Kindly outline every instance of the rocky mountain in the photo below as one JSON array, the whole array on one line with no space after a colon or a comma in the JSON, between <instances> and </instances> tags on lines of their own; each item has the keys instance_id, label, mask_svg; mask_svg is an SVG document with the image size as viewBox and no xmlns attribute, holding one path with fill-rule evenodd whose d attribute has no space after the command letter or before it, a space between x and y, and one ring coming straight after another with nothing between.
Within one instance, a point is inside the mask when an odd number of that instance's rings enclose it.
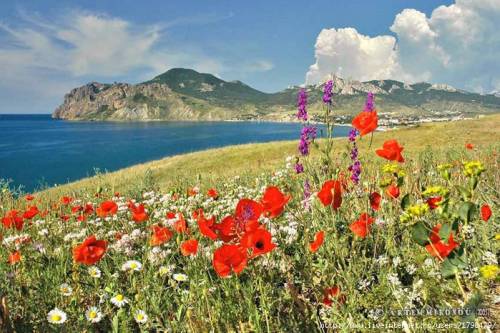
<instances>
[{"instance_id":1,"label":"rocky mountain","mask_svg":"<svg viewBox=\"0 0 500 333\"><path fill-rule=\"evenodd\" d=\"M296 97L299 87L290 87L278 93L263 93L239 81L225 81L210 74L200 73L190 69L174 68L146 82L134 85L125 83L106 84L94 82L72 90L64 96L64 102L53 113L53 118L73 120L178 120L247 120L251 119L270 120L294 120ZM417 83L412 85L392 80L378 80L362 82L334 77L334 99L335 117L347 119L361 110L367 92L375 92L377 109L388 117L424 117L454 115L466 116L500 112L500 97L494 94L484 95L464 91L442 84ZM310 103L309 109L313 119L322 120L322 107L321 100L323 85L306 86Z\"/></svg>"}]
</instances>

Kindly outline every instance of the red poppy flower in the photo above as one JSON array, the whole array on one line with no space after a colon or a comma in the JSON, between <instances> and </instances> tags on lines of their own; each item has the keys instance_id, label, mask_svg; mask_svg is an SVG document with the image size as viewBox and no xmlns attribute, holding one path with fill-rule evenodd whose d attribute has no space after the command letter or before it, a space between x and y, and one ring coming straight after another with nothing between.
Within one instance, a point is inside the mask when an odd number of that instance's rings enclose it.
<instances>
[{"instance_id":1,"label":"red poppy flower","mask_svg":"<svg viewBox=\"0 0 500 333\"><path fill-rule=\"evenodd\" d=\"M324 292L324 297L322 301L322 303L326 306L330 307L334 301L338 302L338 304L342 304L345 303L345 295L341 294L340 291L340 287L336 286L333 286L333 287L325 289Z\"/></svg>"},{"instance_id":2,"label":"red poppy flower","mask_svg":"<svg viewBox=\"0 0 500 333\"><path fill-rule=\"evenodd\" d=\"M432 210L437 208L438 206L439 208L439 202L441 202L442 198L441 196L436 196L438 197L432 197L427 199L426 202L430 209Z\"/></svg>"},{"instance_id":3,"label":"red poppy flower","mask_svg":"<svg viewBox=\"0 0 500 333\"><path fill-rule=\"evenodd\" d=\"M207 193L208 196L214 199L218 199L217 198L219 195L217 191L215 190L217 189L212 188L208 190Z\"/></svg>"},{"instance_id":4,"label":"red poppy flower","mask_svg":"<svg viewBox=\"0 0 500 333\"><path fill-rule=\"evenodd\" d=\"M225 242L229 242L231 241L237 236L235 231L236 229L236 224L235 220L233 216L229 215L224 218L220 223L214 225L213 229L217 232L219 238Z\"/></svg>"},{"instance_id":5,"label":"red poppy flower","mask_svg":"<svg viewBox=\"0 0 500 333\"><path fill-rule=\"evenodd\" d=\"M318 252L316 251L320 248L324 241L324 231L320 231L315 234L314 242L313 240L313 242L309 244L309 250L313 253Z\"/></svg>"},{"instance_id":6,"label":"red poppy flower","mask_svg":"<svg viewBox=\"0 0 500 333\"><path fill-rule=\"evenodd\" d=\"M195 239L185 240L181 245L181 252L183 256L196 255L198 248L198 241Z\"/></svg>"},{"instance_id":7,"label":"red poppy flower","mask_svg":"<svg viewBox=\"0 0 500 333\"><path fill-rule=\"evenodd\" d=\"M177 216L178 219L177 220L173 225L174 230L179 233L189 233L189 230L187 226L187 223L182 213L178 213Z\"/></svg>"},{"instance_id":8,"label":"red poppy flower","mask_svg":"<svg viewBox=\"0 0 500 333\"><path fill-rule=\"evenodd\" d=\"M341 182L336 180L329 180L324 183L320 191L317 195L320 200L324 206L330 205L336 210L341 206L342 200L342 189Z\"/></svg>"},{"instance_id":9,"label":"red poppy flower","mask_svg":"<svg viewBox=\"0 0 500 333\"><path fill-rule=\"evenodd\" d=\"M352 126L357 129L360 133L361 137L369 133L374 131L377 127L378 125L378 121L377 112L375 111L367 112L363 111L358 114L352 121Z\"/></svg>"},{"instance_id":10,"label":"red poppy flower","mask_svg":"<svg viewBox=\"0 0 500 333\"><path fill-rule=\"evenodd\" d=\"M35 198L32 194L28 194L25 196L25 200L30 201L31 201Z\"/></svg>"},{"instance_id":11,"label":"red poppy flower","mask_svg":"<svg viewBox=\"0 0 500 333\"><path fill-rule=\"evenodd\" d=\"M259 225L258 220L263 213L263 209L262 205L255 201L250 199L241 199L238 203L235 212L236 231L242 233L248 231L255 230Z\"/></svg>"},{"instance_id":12,"label":"red poppy flower","mask_svg":"<svg viewBox=\"0 0 500 333\"><path fill-rule=\"evenodd\" d=\"M263 205L264 212L268 217L273 218L279 216L283 211L285 206L290 199L290 195L285 196L279 189L279 187L271 186L266 189L261 201L262 207Z\"/></svg>"},{"instance_id":13,"label":"red poppy flower","mask_svg":"<svg viewBox=\"0 0 500 333\"><path fill-rule=\"evenodd\" d=\"M153 233L149 242L151 246L158 246L167 242L172 238L173 234L167 227L163 227L158 225L153 225L151 228L153 232Z\"/></svg>"},{"instance_id":14,"label":"red poppy flower","mask_svg":"<svg viewBox=\"0 0 500 333\"><path fill-rule=\"evenodd\" d=\"M149 217L145 210L145 208L144 204L136 205L132 202L129 202L129 208L132 213L132 219L136 222L140 223L146 221Z\"/></svg>"},{"instance_id":15,"label":"red poppy flower","mask_svg":"<svg viewBox=\"0 0 500 333\"><path fill-rule=\"evenodd\" d=\"M380 194L378 192L374 192L369 195L370 202L371 207L374 211L378 211L380 207L381 199L382 198Z\"/></svg>"},{"instance_id":16,"label":"red poppy flower","mask_svg":"<svg viewBox=\"0 0 500 333\"><path fill-rule=\"evenodd\" d=\"M168 219L172 219L176 218L176 214L173 212L169 212L166 214L166 218Z\"/></svg>"},{"instance_id":17,"label":"red poppy flower","mask_svg":"<svg viewBox=\"0 0 500 333\"><path fill-rule=\"evenodd\" d=\"M203 213L202 209L199 210L193 213L193 217L197 219L197 223L200 231L203 235L213 240L217 240L217 235L215 231L214 230L215 217L209 218L211 219L206 219Z\"/></svg>"},{"instance_id":18,"label":"red poppy flower","mask_svg":"<svg viewBox=\"0 0 500 333\"><path fill-rule=\"evenodd\" d=\"M73 198L67 196L63 196L60 200L60 202L64 205L69 205L73 200Z\"/></svg>"},{"instance_id":19,"label":"red poppy flower","mask_svg":"<svg viewBox=\"0 0 500 333\"><path fill-rule=\"evenodd\" d=\"M272 243L272 237L269 231L263 228L259 228L253 231L246 232L243 236L240 243L242 247L251 251L250 259L260 255L265 254L273 250L276 246L276 244Z\"/></svg>"},{"instance_id":20,"label":"red poppy flower","mask_svg":"<svg viewBox=\"0 0 500 333\"><path fill-rule=\"evenodd\" d=\"M107 242L104 240L96 240L96 237L93 235L85 239L83 243L77 246L73 250L73 257L75 262L80 263L87 265L92 265L99 261L104 255L106 251L107 247Z\"/></svg>"},{"instance_id":21,"label":"red poppy flower","mask_svg":"<svg viewBox=\"0 0 500 333\"><path fill-rule=\"evenodd\" d=\"M3 224L5 228L12 228L14 227L19 231L23 229L24 221L23 217L19 215L18 216L19 212L16 210L11 210L6 213L6 214L2 219L2 224Z\"/></svg>"},{"instance_id":22,"label":"red poppy flower","mask_svg":"<svg viewBox=\"0 0 500 333\"><path fill-rule=\"evenodd\" d=\"M443 259L447 257L453 250L460 245L454 241L453 232L450 233L447 243L444 243L441 239L439 235L440 228L442 227L440 223L433 228L431 233L429 237L431 244L426 245L426 250L433 256Z\"/></svg>"},{"instance_id":23,"label":"red poppy flower","mask_svg":"<svg viewBox=\"0 0 500 333\"><path fill-rule=\"evenodd\" d=\"M363 213L358 220L352 223L349 228L355 235L361 238L365 238L368 234L370 225L374 222L374 218L369 216L367 213Z\"/></svg>"},{"instance_id":24,"label":"red poppy flower","mask_svg":"<svg viewBox=\"0 0 500 333\"><path fill-rule=\"evenodd\" d=\"M118 205L113 201L109 200L101 203L99 207L96 210L97 215L102 218L116 214L116 213L118 209Z\"/></svg>"},{"instance_id":25,"label":"red poppy flower","mask_svg":"<svg viewBox=\"0 0 500 333\"><path fill-rule=\"evenodd\" d=\"M481 216L483 220L483 221L487 222L490 218L492 214L492 211L488 204L483 204L481 208Z\"/></svg>"},{"instance_id":26,"label":"red poppy flower","mask_svg":"<svg viewBox=\"0 0 500 333\"><path fill-rule=\"evenodd\" d=\"M38 208L35 206L31 206L24 212L23 217L25 219L31 219L36 216L39 212Z\"/></svg>"},{"instance_id":27,"label":"red poppy flower","mask_svg":"<svg viewBox=\"0 0 500 333\"><path fill-rule=\"evenodd\" d=\"M242 249L237 245L228 244L224 244L214 252L213 261L213 266L217 274L221 277L227 277L233 272L237 274L241 273L247 265L247 259L246 255Z\"/></svg>"},{"instance_id":28,"label":"red poppy flower","mask_svg":"<svg viewBox=\"0 0 500 333\"><path fill-rule=\"evenodd\" d=\"M465 145L466 149L472 150L473 148L474 150L474 145L470 143L466 143Z\"/></svg>"},{"instance_id":29,"label":"red poppy flower","mask_svg":"<svg viewBox=\"0 0 500 333\"><path fill-rule=\"evenodd\" d=\"M8 255L8 260L7 260L10 265L13 265L19 262L20 262L22 257L20 252L18 251L16 251Z\"/></svg>"},{"instance_id":30,"label":"red poppy flower","mask_svg":"<svg viewBox=\"0 0 500 333\"><path fill-rule=\"evenodd\" d=\"M388 196L393 198L396 199L399 197L400 193L399 187L393 184L387 187L386 192L386 193Z\"/></svg>"},{"instance_id":31,"label":"red poppy flower","mask_svg":"<svg viewBox=\"0 0 500 333\"><path fill-rule=\"evenodd\" d=\"M381 157L391 161L404 162L404 159L401 153L404 149L405 148L401 147L397 141L392 139L384 142L383 147L382 149L378 149L376 150L376 154Z\"/></svg>"}]
</instances>

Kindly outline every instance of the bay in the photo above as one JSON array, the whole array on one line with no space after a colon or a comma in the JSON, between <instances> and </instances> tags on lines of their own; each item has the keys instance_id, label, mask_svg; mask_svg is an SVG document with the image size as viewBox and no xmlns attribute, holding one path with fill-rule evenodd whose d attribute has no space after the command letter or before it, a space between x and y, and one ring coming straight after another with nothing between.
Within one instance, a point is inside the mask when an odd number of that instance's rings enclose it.
<instances>
[{"instance_id":1,"label":"bay","mask_svg":"<svg viewBox=\"0 0 500 333\"><path fill-rule=\"evenodd\" d=\"M5 115L0 115L0 178L12 180L12 186L22 185L26 191L33 191L40 188L61 184L94 175L96 169L103 171L113 171L136 164L174 155L230 145L298 139L302 125L298 123L248 122L82 122L55 120L48 115ZM347 136L350 127L336 127L334 136Z\"/></svg>"}]
</instances>

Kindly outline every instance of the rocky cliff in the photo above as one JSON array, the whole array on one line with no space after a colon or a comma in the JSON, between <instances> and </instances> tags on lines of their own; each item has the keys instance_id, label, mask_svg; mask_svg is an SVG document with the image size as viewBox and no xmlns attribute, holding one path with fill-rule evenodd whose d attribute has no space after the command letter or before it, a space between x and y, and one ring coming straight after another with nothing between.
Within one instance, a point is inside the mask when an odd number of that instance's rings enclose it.
<instances>
[{"instance_id":1,"label":"rocky cliff","mask_svg":"<svg viewBox=\"0 0 500 333\"><path fill-rule=\"evenodd\" d=\"M299 87L291 87L278 93L268 94L254 89L239 81L227 82L209 74L200 73L187 69L173 69L146 82L135 85L123 83L105 84L94 82L72 90L65 95L63 104L58 107L53 114L54 118L73 120L182 120L246 120L251 119L294 120L296 97ZM348 116L357 113L362 106L366 93L371 91L376 94L376 103L380 110L396 116L424 116L438 113L459 114L472 114L500 112L500 98L495 95L481 95L462 91L446 85L423 83L409 85L398 81L384 80L362 82L334 77L334 99L336 114ZM311 114L320 117L322 108L321 102L322 85L306 86L309 96Z\"/></svg>"}]
</instances>

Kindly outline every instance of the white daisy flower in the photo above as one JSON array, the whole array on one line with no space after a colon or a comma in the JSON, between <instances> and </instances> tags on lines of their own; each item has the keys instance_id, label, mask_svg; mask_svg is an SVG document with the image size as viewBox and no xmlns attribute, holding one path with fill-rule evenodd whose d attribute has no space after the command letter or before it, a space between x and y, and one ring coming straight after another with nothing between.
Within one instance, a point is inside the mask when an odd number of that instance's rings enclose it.
<instances>
[{"instance_id":1,"label":"white daisy flower","mask_svg":"<svg viewBox=\"0 0 500 333\"><path fill-rule=\"evenodd\" d=\"M64 283L60 285L60 291L63 296L71 296L73 291L72 287L68 284L66 283Z\"/></svg>"},{"instance_id":2,"label":"white daisy flower","mask_svg":"<svg viewBox=\"0 0 500 333\"><path fill-rule=\"evenodd\" d=\"M54 324L62 324L67 320L67 316L65 312L57 308L55 308L49 312L47 316L47 319L49 323Z\"/></svg>"},{"instance_id":3,"label":"white daisy flower","mask_svg":"<svg viewBox=\"0 0 500 333\"><path fill-rule=\"evenodd\" d=\"M146 313L142 310L136 310L134 314L134 319L137 323L142 324L146 323L148 319L148 317Z\"/></svg>"},{"instance_id":4,"label":"white daisy flower","mask_svg":"<svg viewBox=\"0 0 500 333\"><path fill-rule=\"evenodd\" d=\"M120 308L124 306L127 302L128 304L128 299L126 298L121 294L118 294L116 295L110 299L111 303Z\"/></svg>"},{"instance_id":5,"label":"white daisy flower","mask_svg":"<svg viewBox=\"0 0 500 333\"><path fill-rule=\"evenodd\" d=\"M100 322L103 316L102 315L98 308L93 306L94 307L89 307L85 314L87 320L92 323L96 323Z\"/></svg>"},{"instance_id":6,"label":"white daisy flower","mask_svg":"<svg viewBox=\"0 0 500 333\"><path fill-rule=\"evenodd\" d=\"M122 271L140 271L142 270L142 266L141 262L134 260L129 260L122 265Z\"/></svg>"},{"instance_id":7,"label":"white daisy flower","mask_svg":"<svg viewBox=\"0 0 500 333\"><path fill-rule=\"evenodd\" d=\"M90 266L88 270L89 275L94 278L100 278L101 276L101 270L96 266Z\"/></svg>"},{"instance_id":8,"label":"white daisy flower","mask_svg":"<svg viewBox=\"0 0 500 333\"><path fill-rule=\"evenodd\" d=\"M179 282L183 282L188 280L188 276L185 274L180 273L176 273L172 275L173 279Z\"/></svg>"}]
</instances>

